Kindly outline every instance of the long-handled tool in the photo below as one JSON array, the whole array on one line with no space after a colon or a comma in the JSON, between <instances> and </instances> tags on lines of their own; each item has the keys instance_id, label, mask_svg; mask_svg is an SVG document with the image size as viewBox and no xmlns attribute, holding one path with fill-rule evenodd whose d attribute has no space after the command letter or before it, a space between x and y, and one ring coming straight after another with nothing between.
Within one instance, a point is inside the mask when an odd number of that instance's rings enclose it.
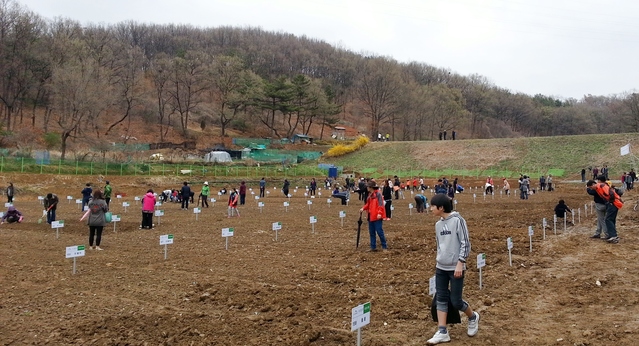
<instances>
[{"instance_id":1,"label":"long-handled tool","mask_svg":"<svg viewBox=\"0 0 639 346\"><path fill-rule=\"evenodd\" d=\"M356 241L356 248L358 248L360 239L361 227L363 222L362 219L362 212L360 212L358 222L357 236Z\"/></svg>"},{"instance_id":2,"label":"long-handled tool","mask_svg":"<svg viewBox=\"0 0 639 346\"><path fill-rule=\"evenodd\" d=\"M43 219L48 213L55 204L53 204L50 206L45 210L43 210L43 213L41 217L37 220L38 224L42 223Z\"/></svg>"}]
</instances>

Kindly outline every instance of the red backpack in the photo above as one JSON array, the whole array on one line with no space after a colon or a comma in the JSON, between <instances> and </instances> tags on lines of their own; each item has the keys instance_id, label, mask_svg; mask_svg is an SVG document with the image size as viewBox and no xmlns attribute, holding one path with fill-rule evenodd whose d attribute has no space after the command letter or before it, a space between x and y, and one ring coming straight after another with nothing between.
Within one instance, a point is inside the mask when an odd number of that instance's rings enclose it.
<instances>
[{"instance_id":1,"label":"red backpack","mask_svg":"<svg viewBox=\"0 0 639 346\"><path fill-rule=\"evenodd\" d=\"M595 190L601 198L615 205L616 209L621 209L623 205L623 201L620 198L618 193L606 183L597 183L595 186Z\"/></svg>"}]
</instances>

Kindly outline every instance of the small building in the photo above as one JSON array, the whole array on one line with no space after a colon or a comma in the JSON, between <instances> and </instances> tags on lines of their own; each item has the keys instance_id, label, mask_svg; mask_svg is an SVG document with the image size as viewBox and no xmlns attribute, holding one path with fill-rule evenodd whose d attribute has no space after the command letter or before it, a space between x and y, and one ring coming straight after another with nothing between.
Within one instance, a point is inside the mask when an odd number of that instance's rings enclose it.
<instances>
[{"instance_id":1,"label":"small building","mask_svg":"<svg viewBox=\"0 0 639 346\"><path fill-rule=\"evenodd\" d=\"M345 139L345 135L346 129L345 127L336 126L333 128L333 132L331 137L334 139L340 140L344 140Z\"/></svg>"},{"instance_id":2,"label":"small building","mask_svg":"<svg viewBox=\"0 0 639 346\"><path fill-rule=\"evenodd\" d=\"M301 134L297 134L295 135L294 135L291 141L293 143L305 143L312 144L313 138L307 135Z\"/></svg>"}]
</instances>

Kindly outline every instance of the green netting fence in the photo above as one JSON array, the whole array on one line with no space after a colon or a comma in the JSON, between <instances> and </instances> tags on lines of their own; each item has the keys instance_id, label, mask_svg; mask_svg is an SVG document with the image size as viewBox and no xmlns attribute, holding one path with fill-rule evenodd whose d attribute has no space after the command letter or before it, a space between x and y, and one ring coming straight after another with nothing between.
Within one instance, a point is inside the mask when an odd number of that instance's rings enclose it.
<instances>
[{"instance_id":1,"label":"green netting fence","mask_svg":"<svg viewBox=\"0 0 639 346\"><path fill-rule=\"evenodd\" d=\"M90 162L66 160L51 160L48 165L31 158L0 157L0 173L7 173L12 172L25 173L80 175L97 175L112 176L116 175L139 176L187 176L252 178L271 177L293 177L324 176L328 175L328 170L308 165L286 166L282 165L242 166L234 166L216 165L204 163L134 163Z\"/></svg>"},{"instance_id":2,"label":"green netting fence","mask_svg":"<svg viewBox=\"0 0 639 346\"><path fill-rule=\"evenodd\" d=\"M259 162L282 163L299 163L310 160L315 160L319 158L322 154L321 152L307 151L296 151L278 150L266 149L264 150L253 150L248 154L248 158Z\"/></svg>"}]
</instances>

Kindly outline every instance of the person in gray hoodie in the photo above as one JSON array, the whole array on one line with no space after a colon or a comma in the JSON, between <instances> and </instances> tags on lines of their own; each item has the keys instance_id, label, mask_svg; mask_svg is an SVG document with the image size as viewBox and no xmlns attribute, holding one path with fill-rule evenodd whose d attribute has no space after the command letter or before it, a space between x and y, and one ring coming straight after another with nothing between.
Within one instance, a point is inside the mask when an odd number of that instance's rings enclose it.
<instances>
[{"instance_id":1,"label":"person in gray hoodie","mask_svg":"<svg viewBox=\"0 0 639 346\"><path fill-rule=\"evenodd\" d=\"M106 224L106 220L105 213L109 211L108 205L104 199L103 194L100 190L95 190L93 193L93 199L88 203L89 213L88 217L89 235L89 249L103 250L100 246L103 229ZM94 236L95 238L95 247L93 246L94 242Z\"/></svg>"},{"instance_id":2,"label":"person in gray hoodie","mask_svg":"<svg viewBox=\"0 0 639 346\"><path fill-rule=\"evenodd\" d=\"M437 194L431 198L431 210L434 215L441 218L435 225L437 246L436 267L436 301L438 324L438 330L432 338L427 341L428 345L433 345L450 341L446 323L448 315L448 304L449 300L455 308L465 313L468 318L468 327L467 334L472 337L478 333L479 314L471 309L467 302L462 299L466 262L471 250L471 246L466 222L458 212L453 211L452 200L444 194Z\"/></svg>"}]
</instances>

